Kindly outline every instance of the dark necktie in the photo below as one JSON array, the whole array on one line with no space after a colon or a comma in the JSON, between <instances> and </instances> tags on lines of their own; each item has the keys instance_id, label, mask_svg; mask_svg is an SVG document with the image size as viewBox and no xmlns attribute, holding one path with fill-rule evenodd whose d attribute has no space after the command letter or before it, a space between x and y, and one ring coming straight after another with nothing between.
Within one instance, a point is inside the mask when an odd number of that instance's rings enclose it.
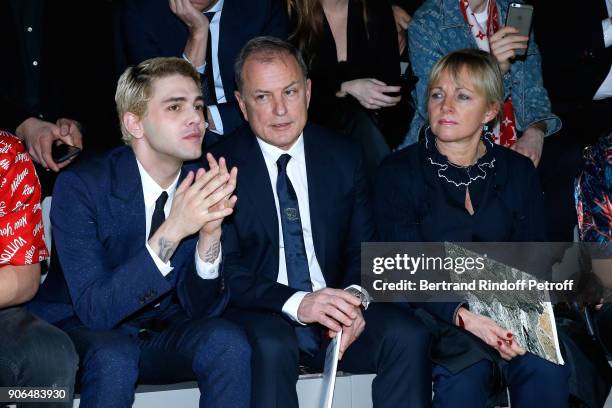
<instances>
[{"instance_id":1,"label":"dark necktie","mask_svg":"<svg viewBox=\"0 0 612 408\"><path fill-rule=\"evenodd\" d=\"M164 190L160 195L156 201L154 211L151 220L151 226L149 234L148 239L150 239L156 231L165 220L164 207L167 201L168 197L168 193Z\"/></svg>"},{"instance_id":2,"label":"dark necktie","mask_svg":"<svg viewBox=\"0 0 612 408\"><path fill-rule=\"evenodd\" d=\"M208 106L217 104L217 100L216 95L214 81L212 58L212 37L211 32L209 27L208 34L208 40L205 59L206 63L206 66L202 83L202 90L205 104ZM215 12L208 12L203 14L208 18L209 22L213 19Z\"/></svg>"},{"instance_id":3,"label":"dark necktie","mask_svg":"<svg viewBox=\"0 0 612 408\"><path fill-rule=\"evenodd\" d=\"M284 154L277 160L278 174L276 187L280 210L280 219L284 243L284 250L288 282L288 286L301 291L312 292L312 287L304 241L297 196L287 174L286 169L288 163L291 158L290 154ZM311 326L295 327L299 348L314 357L320 346L320 331L317 325Z\"/></svg>"}]
</instances>

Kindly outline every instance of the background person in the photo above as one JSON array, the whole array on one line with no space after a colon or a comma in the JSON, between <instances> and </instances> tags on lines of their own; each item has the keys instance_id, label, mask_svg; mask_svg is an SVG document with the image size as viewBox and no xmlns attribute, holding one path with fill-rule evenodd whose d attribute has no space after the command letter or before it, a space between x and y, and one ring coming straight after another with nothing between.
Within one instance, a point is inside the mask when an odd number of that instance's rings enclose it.
<instances>
[{"instance_id":1,"label":"background person","mask_svg":"<svg viewBox=\"0 0 612 408\"><path fill-rule=\"evenodd\" d=\"M69 144L83 148L82 156L101 151L119 144L121 138L114 111L113 94L115 78L113 74L113 43L111 26L111 2L104 0L96 0L86 3L76 0L8 0L0 2L0 54L4 57L0 69L0 127L15 133L23 141L37 168L42 188L43 198L51 194L56 174L75 160L57 163L52 159L52 145L59 143Z\"/></svg>"},{"instance_id":2,"label":"background person","mask_svg":"<svg viewBox=\"0 0 612 408\"><path fill-rule=\"evenodd\" d=\"M292 0L288 2L292 24L291 41L303 54L309 70L309 76L312 81L312 101L309 107L309 117L313 122L341 132L364 148L367 174L373 179L376 168L382 158L389 153L389 147L386 139L391 140L396 127L408 122L404 112L392 109L400 103L400 57L392 10L387 0L378 1L358 0Z\"/></svg>"},{"instance_id":3,"label":"background person","mask_svg":"<svg viewBox=\"0 0 612 408\"><path fill-rule=\"evenodd\" d=\"M152 57L173 56L186 58L196 68L202 77L202 89L207 110L205 117L209 124L209 134L205 143L209 146L244 123L234 97L235 85L233 63L242 46L250 39L259 35L270 35L287 39L288 32L286 11L279 0L126 0L118 9L119 33L116 48L125 60L120 62L120 71L130 64L136 64Z\"/></svg>"}]
</instances>

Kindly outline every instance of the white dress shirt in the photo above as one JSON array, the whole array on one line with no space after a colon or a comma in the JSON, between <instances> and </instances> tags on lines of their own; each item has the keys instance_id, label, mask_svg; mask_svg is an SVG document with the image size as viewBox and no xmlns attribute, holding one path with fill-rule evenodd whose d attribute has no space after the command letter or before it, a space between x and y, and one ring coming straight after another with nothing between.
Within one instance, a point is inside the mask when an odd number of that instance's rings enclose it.
<instances>
[{"instance_id":1,"label":"white dress shirt","mask_svg":"<svg viewBox=\"0 0 612 408\"><path fill-rule=\"evenodd\" d=\"M174 195L180 175L180 172L176 178L167 189L163 190L147 172L137 159L137 163L143 189L146 223L145 244L147 249L159 270L163 276L167 276L173 269L170 261L164 263L152 249L148 243L148 238L151 227L151 219L155 208L155 204L161 193L164 191L169 195L164 208L165 217L167 217L171 208ZM203 279L216 279L219 274L219 268L221 256L221 250L214 263L205 262L200 258L196 244L195 257L195 264L198 275Z\"/></svg>"},{"instance_id":2,"label":"white dress shirt","mask_svg":"<svg viewBox=\"0 0 612 408\"><path fill-rule=\"evenodd\" d=\"M593 98L595 100L599 100L608 98L612 97L612 65L609 72L607 76L595 94ZM602 20L602 26L604 37L605 48L612 46L612 23L610 18ZM606 0L606 4L609 17L612 17L612 0Z\"/></svg>"},{"instance_id":3,"label":"white dress shirt","mask_svg":"<svg viewBox=\"0 0 612 408\"><path fill-rule=\"evenodd\" d=\"M226 103L227 99L224 90L220 70L218 54L219 45L220 22L224 0L219 0L213 7L206 11L206 13L215 13L209 24L210 37L207 44L211 47L212 68L217 104ZM223 125L217 105L208 106L215 125L215 129L208 129L218 134L223 135ZM204 74L205 69L211 69L205 64L195 67L200 74ZM189 61L184 53L183 58Z\"/></svg>"},{"instance_id":4,"label":"white dress shirt","mask_svg":"<svg viewBox=\"0 0 612 408\"><path fill-rule=\"evenodd\" d=\"M310 216L307 178L303 136L303 133L290 149L286 151L265 142L257 137L257 141L262 151L272 186L276 208L279 230L279 268L277 282L288 286L287 270L285 258L282 225L280 219L280 208L276 190L276 185L278 174L277 161L282 154L288 154L292 156L287 165L286 171L297 196L305 247L313 292L326 287L326 283L315 253ZM301 301L308 292L299 291L290 297L282 307L282 311L295 321L301 323L298 318L297 313Z\"/></svg>"}]
</instances>

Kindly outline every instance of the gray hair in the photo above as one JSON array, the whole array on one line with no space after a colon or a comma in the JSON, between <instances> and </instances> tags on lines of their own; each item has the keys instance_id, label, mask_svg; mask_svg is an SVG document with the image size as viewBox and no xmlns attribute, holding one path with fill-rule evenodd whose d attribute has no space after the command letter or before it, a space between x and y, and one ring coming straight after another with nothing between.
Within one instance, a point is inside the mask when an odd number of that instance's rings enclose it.
<instances>
[{"instance_id":1,"label":"gray hair","mask_svg":"<svg viewBox=\"0 0 612 408\"><path fill-rule=\"evenodd\" d=\"M252 39L245 44L241 50L235 62L234 69L237 88L240 93L243 89L243 71L244 65L249 58L255 58L261 62L268 63L273 61L284 55L292 56L297 61L305 80L308 74L307 66L299 50L290 43L278 38L270 36L260 36Z\"/></svg>"}]
</instances>

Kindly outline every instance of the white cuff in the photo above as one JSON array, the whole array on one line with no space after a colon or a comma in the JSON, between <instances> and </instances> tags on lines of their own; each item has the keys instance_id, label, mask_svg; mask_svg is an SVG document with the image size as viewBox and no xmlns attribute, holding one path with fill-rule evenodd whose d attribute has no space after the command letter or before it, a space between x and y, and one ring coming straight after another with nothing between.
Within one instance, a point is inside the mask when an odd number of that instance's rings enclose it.
<instances>
[{"instance_id":1,"label":"white cuff","mask_svg":"<svg viewBox=\"0 0 612 408\"><path fill-rule=\"evenodd\" d=\"M207 107L210 111L215 127L215 129L208 129L211 131L220 135L224 135L224 131L220 113L218 107L215 105L211 105Z\"/></svg>"},{"instance_id":2,"label":"white cuff","mask_svg":"<svg viewBox=\"0 0 612 408\"><path fill-rule=\"evenodd\" d=\"M195 258L195 262L196 272L201 278L206 280L215 279L219 277L219 269L221 258L222 250L221 246L217 257L213 263L206 262L200 258L197 248L197 244L196 243Z\"/></svg>"},{"instance_id":3,"label":"white cuff","mask_svg":"<svg viewBox=\"0 0 612 408\"><path fill-rule=\"evenodd\" d=\"M147 242L146 244L146 248L150 254L156 265L158 269L164 277L168 275L173 269L170 262L164 263L159 257L153 250Z\"/></svg>"},{"instance_id":4,"label":"white cuff","mask_svg":"<svg viewBox=\"0 0 612 408\"><path fill-rule=\"evenodd\" d=\"M285 303L282 308L282 312L288 316L294 321L302 325L306 325L298 319L298 309L303 299L309 292L299 291L291 296Z\"/></svg>"},{"instance_id":5,"label":"white cuff","mask_svg":"<svg viewBox=\"0 0 612 408\"><path fill-rule=\"evenodd\" d=\"M205 64L196 67L194 66L194 67L199 74L202 75L203 75L205 71L206 63L203 63ZM193 64L186 55L184 52L182 55L182 58L188 62L192 65L193 65Z\"/></svg>"},{"instance_id":6,"label":"white cuff","mask_svg":"<svg viewBox=\"0 0 612 408\"><path fill-rule=\"evenodd\" d=\"M612 21L611 17L606 19L602 20L602 24L604 39L604 43L606 48L612 46Z\"/></svg>"}]
</instances>

